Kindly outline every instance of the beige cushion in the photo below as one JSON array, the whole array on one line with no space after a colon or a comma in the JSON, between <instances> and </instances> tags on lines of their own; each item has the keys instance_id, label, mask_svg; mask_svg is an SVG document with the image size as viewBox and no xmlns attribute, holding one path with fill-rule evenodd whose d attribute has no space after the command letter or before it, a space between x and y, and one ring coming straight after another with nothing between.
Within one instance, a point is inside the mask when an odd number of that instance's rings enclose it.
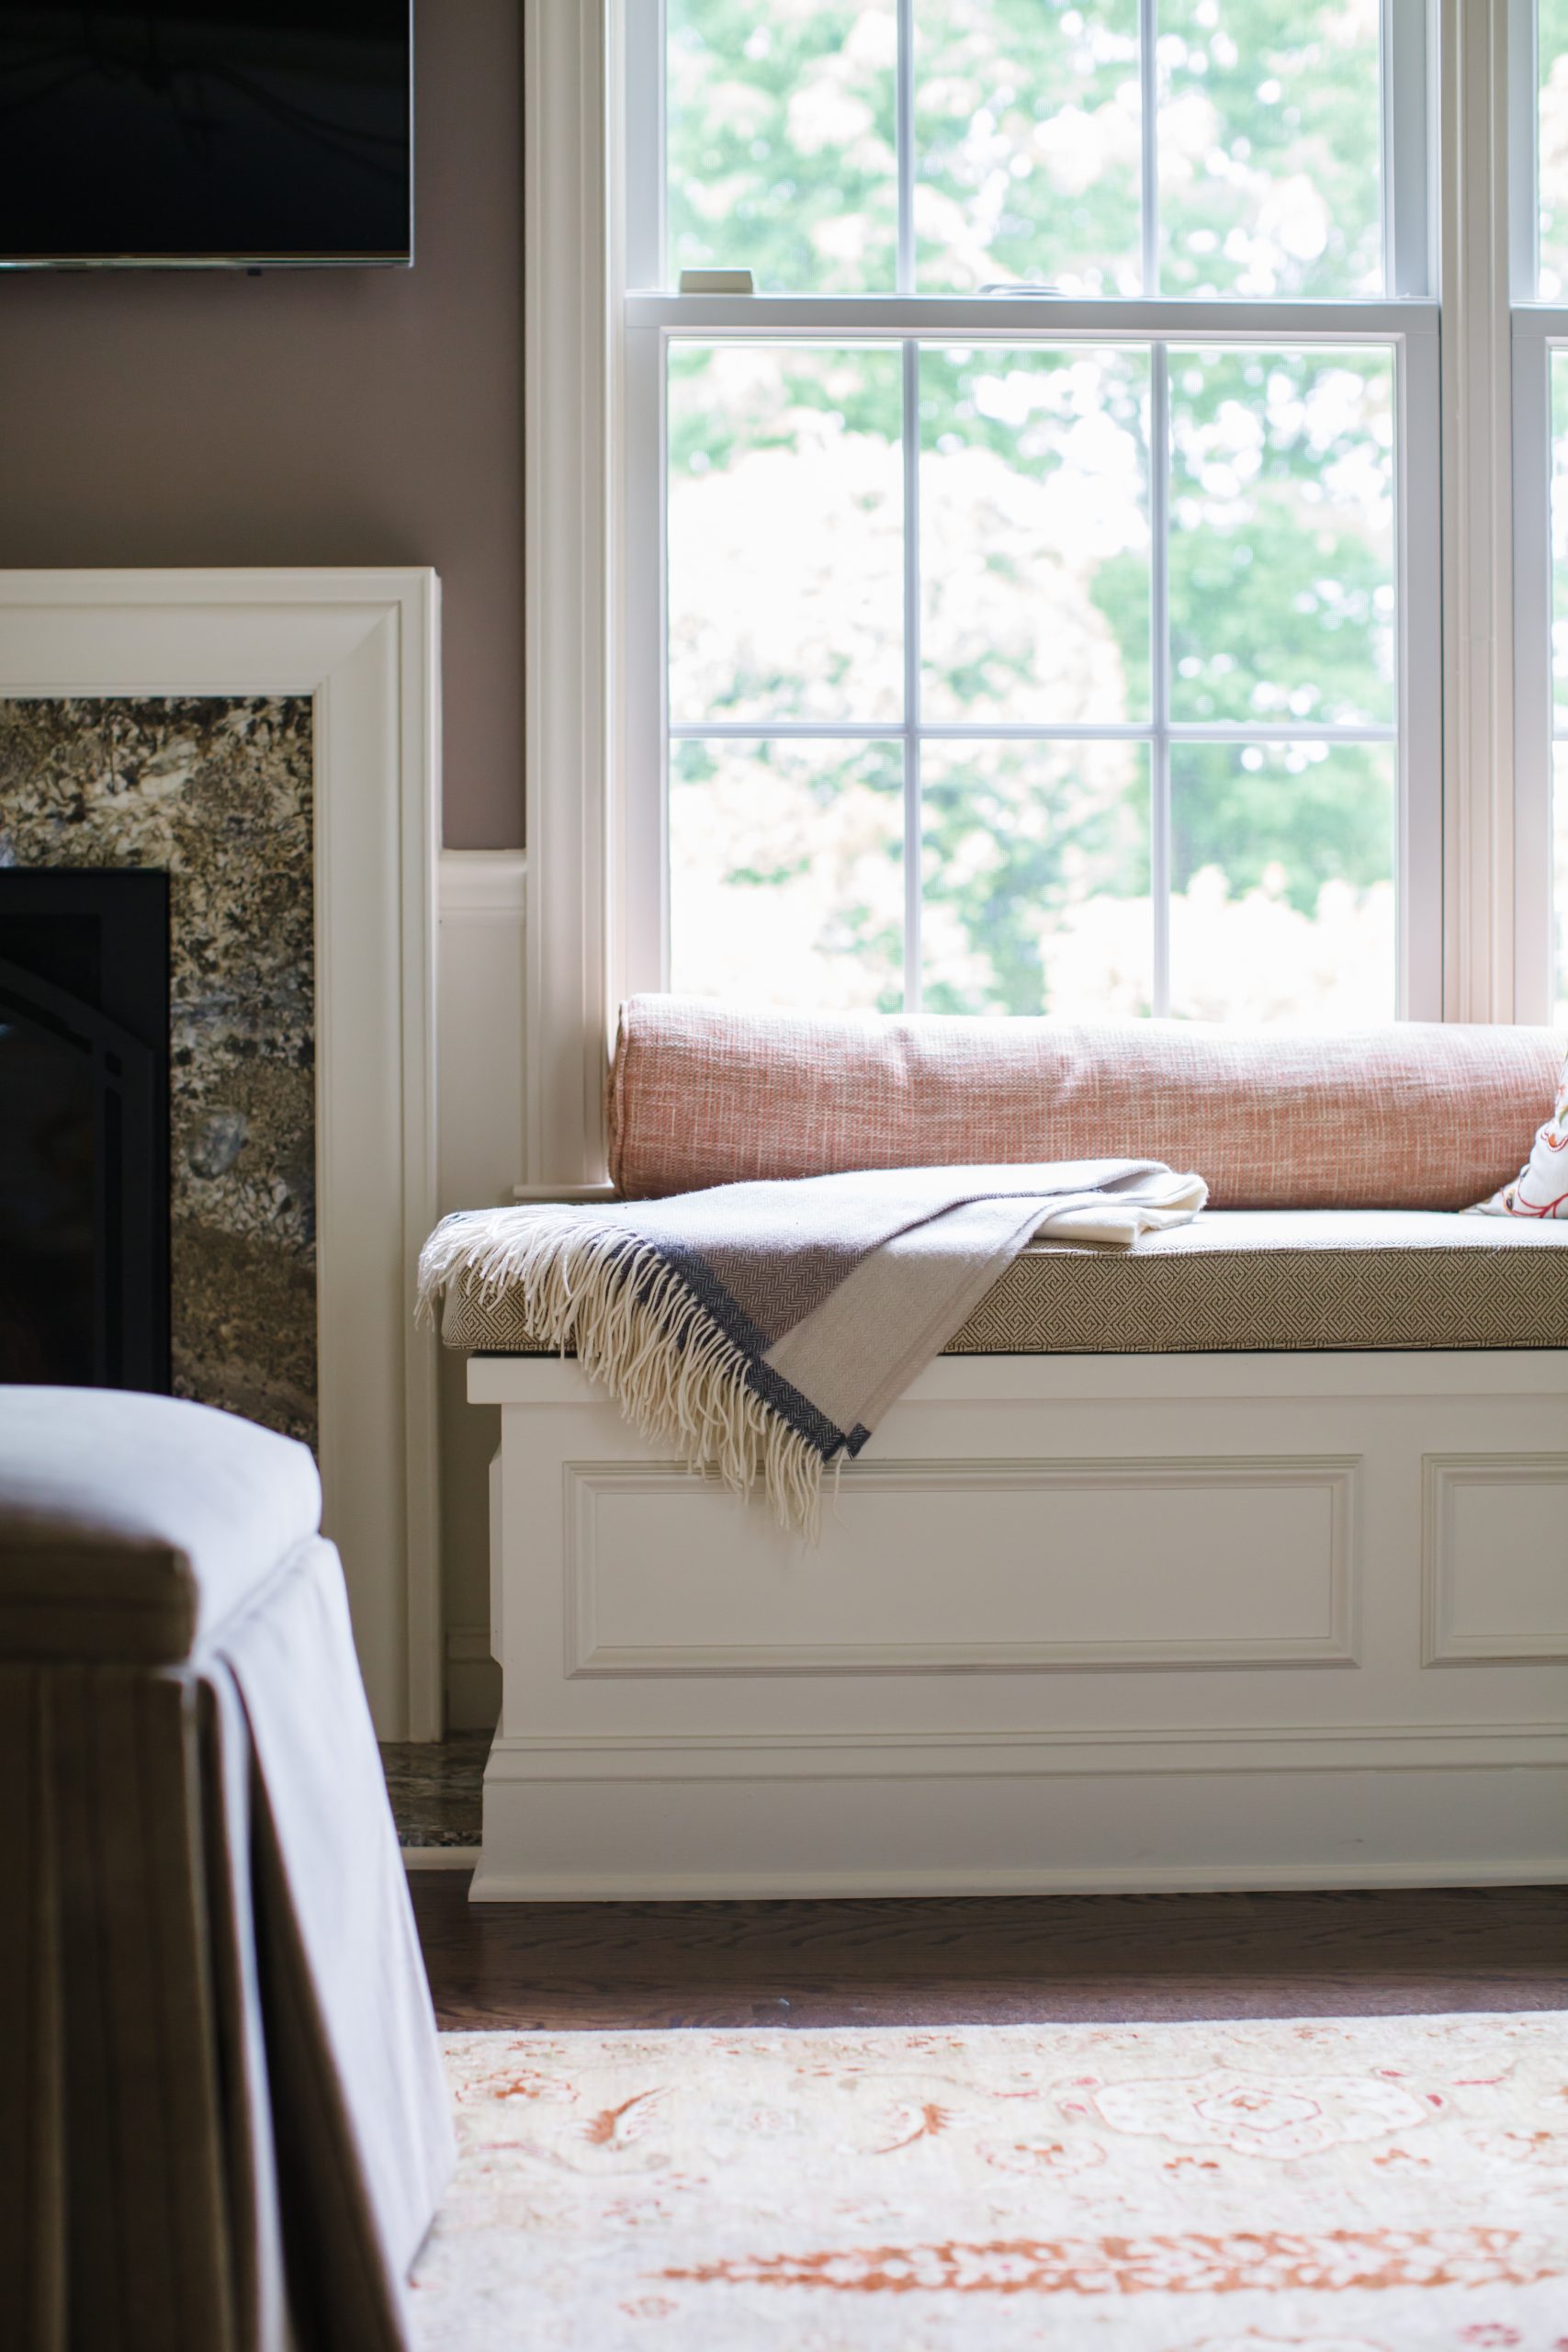
<instances>
[{"instance_id":1,"label":"beige cushion","mask_svg":"<svg viewBox=\"0 0 1568 2352\"><path fill-rule=\"evenodd\" d=\"M946 1353L1160 1352L1568 1347L1568 1224L1486 1219L1426 1211L1267 1210L1206 1212L1192 1225L1143 1241L1130 1253L1056 1245L1028 1249L1012 1264L951 1341ZM471 1289L456 1288L447 1300L443 1333L449 1345L499 1352L545 1352L526 1330L515 1292L486 1306Z\"/></svg>"},{"instance_id":2,"label":"beige cushion","mask_svg":"<svg viewBox=\"0 0 1568 2352\"><path fill-rule=\"evenodd\" d=\"M0 1657L171 1663L186 1657L203 1637L242 1607L319 1526L321 1490L309 1449L236 1417L193 1403L130 1392L0 1386Z\"/></svg>"}]
</instances>

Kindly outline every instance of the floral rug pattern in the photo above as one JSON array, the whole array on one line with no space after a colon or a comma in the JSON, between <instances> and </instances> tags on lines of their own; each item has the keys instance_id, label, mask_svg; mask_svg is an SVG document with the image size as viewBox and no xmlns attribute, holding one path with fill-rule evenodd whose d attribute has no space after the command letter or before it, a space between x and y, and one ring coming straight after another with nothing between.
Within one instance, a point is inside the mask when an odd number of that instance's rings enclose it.
<instances>
[{"instance_id":1,"label":"floral rug pattern","mask_svg":"<svg viewBox=\"0 0 1568 2352\"><path fill-rule=\"evenodd\" d=\"M1568 2015L1529 2015L1221 2024L729 2032L476 2033L443 2037L463 2150L458 2177L415 2272L412 2300L419 2352L505 2352L534 2342L578 2352L1568 2352Z\"/></svg>"}]
</instances>

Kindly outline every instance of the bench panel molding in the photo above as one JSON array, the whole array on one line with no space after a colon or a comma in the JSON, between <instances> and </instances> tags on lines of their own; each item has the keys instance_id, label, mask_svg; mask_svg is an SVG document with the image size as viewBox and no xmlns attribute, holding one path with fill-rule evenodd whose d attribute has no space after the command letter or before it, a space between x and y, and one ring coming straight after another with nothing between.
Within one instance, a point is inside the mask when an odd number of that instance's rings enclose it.
<instances>
[{"instance_id":1,"label":"bench panel molding","mask_svg":"<svg viewBox=\"0 0 1568 2352\"><path fill-rule=\"evenodd\" d=\"M503 1720L487 1776L479 1900L677 1898L1243 1886L1492 1883L1568 1879L1568 1657L1546 1654L1435 1675L1423 1661L1423 1461L1477 1464L1484 1483L1461 1488L1460 1531L1495 1524L1495 1476L1538 1530L1561 1496L1566 1351L1518 1356L949 1360L921 1374L852 1470L817 1566L759 1510L693 1479L559 1360L475 1359L469 1382L503 1408L496 1503L496 1648L503 1662ZM1215 1645L1286 1638L1344 1657L1226 1657ZM1504 1614L1459 1616L1461 1633L1510 1631L1522 1603L1504 1587ZM1537 1606L1529 1630L1557 1631Z\"/></svg>"},{"instance_id":2,"label":"bench panel molding","mask_svg":"<svg viewBox=\"0 0 1568 2352\"><path fill-rule=\"evenodd\" d=\"M1438 1666L1568 1659L1568 1453L1513 1453L1427 1454L1423 1460L1423 1638L1425 1664Z\"/></svg>"},{"instance_id":3,"label":"bench panel molding","mask_svg":"<svg viewBox=\"0 0 1568 2352\"><path fill-rule=\"evenodd\" d=\"M959 1672L1251 1665L1354 1665L1359 1459L1351 1456L1247 1456L860 1462L846 1465L838 1492L829 1487L819 1550L756 1525L757 1510L675 1464L599 1461L563 1464L566 1670L569 1677ZM748 1512L742 1551L735 1544L739 1512Z\"/></svg>"},{"instance_id":4,"label":"bench panel molding","mask_svg":"<svg viewBox=\"0 0 1568 2352\"><path fill-rule=\"evenodd\" d=\"M498 1734L486 1773L490 1781L727 1781L765 1770L769 1779L894 1781L931 1777L995 1780L1181 1774L1209 1778L1386 1770L1402 1773L1467 1770L1507 1772L1528 1768L1568 1773L1568 1723L1544 1720L1453 1723L1416 1721L1333 1724L1097 1725L986 1732L869 1728L825 1733L763 1731Z\"/></svg>"}]
</instances>

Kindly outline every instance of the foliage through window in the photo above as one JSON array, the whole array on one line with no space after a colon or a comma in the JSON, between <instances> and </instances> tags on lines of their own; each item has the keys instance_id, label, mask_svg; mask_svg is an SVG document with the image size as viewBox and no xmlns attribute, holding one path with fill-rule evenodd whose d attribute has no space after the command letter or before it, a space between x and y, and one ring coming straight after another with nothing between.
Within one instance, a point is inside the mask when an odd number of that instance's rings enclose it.
<instances>
[{"instance_id":1,"label":"foliage through window","mask_svg":"<svg viewBox=\"0 0 1568 2352\"><path fill-rule=\"evenodd\" d=\"M1383 297L1387 244L1378 0L667 0L666 181L669 267L750 267L761 296L792 296L788 321L666 334L669 977L673 987L795 1004L949 1012L1374 1021L1397 1009L1401 735L1398 339L1349 307ZM1190 304L1190 324L1129 315L1153 298Z\"/></svg>"},{"instance_id":2,"label":"foliage through window","mask_svg":"<svg viewBox=\"0 0 1568 2352\"><path fill-rule=\"evenodd\" d=\"M1550 340L1542 356L1547 372L1551 437L1550 721L1550 787L1552 816L1553 867L1551 962L1553 1019L1568 1029L1568 349L1561 341ZM1540 0L1536 53L1539 107L1537 124L1536 286L1532 290L1544 303L1568 303L1568 0Z\"/></svg>"}]
</instances>

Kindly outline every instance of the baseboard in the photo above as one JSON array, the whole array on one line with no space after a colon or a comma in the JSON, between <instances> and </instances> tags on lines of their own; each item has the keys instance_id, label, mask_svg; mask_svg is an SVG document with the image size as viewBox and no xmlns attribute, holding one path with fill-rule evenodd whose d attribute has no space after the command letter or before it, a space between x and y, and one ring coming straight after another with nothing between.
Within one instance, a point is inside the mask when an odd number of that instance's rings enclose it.
<instances>
[{"instance_id":1,"label":"baseboard","mask_svg":"<svg viewBox=\"0 0 1568 2352\"><path fill-rule=\"evenodd\" d=\"M685 1902L706 1900L811 1900L1343 1891L1404 1887L1430 1889L1568 1884L1568 1858L1555 1854L1538 1860L1387 1863L1308 1866L1266 1865L1048 1871L1035 1868L880 1872L682 1872L672 1875L513 1872L479 1860L468 1895L474 1903L537 1901Z\"/></svg>"},{"instance_id":2,"label":"baseboard","mask_svg":"<svg viewBox=\"0 0 1568 2352\"><path fill-rule=\"evenodd\" d=\"M477 1847L404 1847L400 1848L405 1871L450 1871L476 1870L480 1860L480 1849Z\"/></svg>"},{"instance_id":3,"label":"baseboard","mask_svg":"<svg viewBox=\"0 0 1568 2352\"><path fill-rule=\"evenodd\" d=\"M1023 1733L980 1737L872 1734L824 1742L803 1736L498 1739L486 1771L483 1857L471 1891L474 1900L691 1900L1142 1892L1555 1883L1568 1879L1568 1731L1557 1725L1476 1724L1096 1733Z\"/></svg>"}]
</instances>

